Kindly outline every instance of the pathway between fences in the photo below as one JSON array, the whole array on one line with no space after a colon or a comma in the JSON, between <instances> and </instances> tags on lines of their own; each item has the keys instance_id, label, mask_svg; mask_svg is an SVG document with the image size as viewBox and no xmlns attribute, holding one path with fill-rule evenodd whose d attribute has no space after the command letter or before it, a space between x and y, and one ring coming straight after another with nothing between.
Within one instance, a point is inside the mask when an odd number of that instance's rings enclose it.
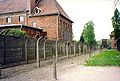
<instances>
[{"instance_id":1,"label":"pathway between fences","mask_svg":"<svg viewBox=\"0 0 120 81\"><path fill-rule=\"evenodd\" d=\"M14 80L19 81L30 81L25 79L28 79L26 78L32 77L32 74L29 75L29 72L34 71L36 72L34 73L37 74L37 72L36 70L40 69L39 70L41 71L37 71L40 72L40 74L36 76L42 77L40 78L43 79L46 77L46 79L50 79L48 78L54 79L53 72L54 67L53 66L53 59L48 59L50 60L45 60L40 62L41 64L41 68L37 68L36 65L36 63L27 64L21 65L15 67L5 68L7 69L2 69L2 78L4 78L0 80L1 81L3 80L8 81L16 81ZM73 55L69 56L69 59L66 58L66 56L62 57L59 57L59 61L58 61L56 66L57 68L57 76L62 75L58 73L61 71L63 71L66 70L67 72L67 68L71 65L73 66L76 65L80 65L84 63L87 59L89 59L90 56L95 54L99 52L100 51L93 51L95 52L83 54L75 56ZM63 69L64 67L64 69L61 70L61 65ZM23 76L23 80L21 76L21 74ZM12 78L14 79L9 79ZM45 80L48 81L50 80Z\"/></svg>"}]
</instances>

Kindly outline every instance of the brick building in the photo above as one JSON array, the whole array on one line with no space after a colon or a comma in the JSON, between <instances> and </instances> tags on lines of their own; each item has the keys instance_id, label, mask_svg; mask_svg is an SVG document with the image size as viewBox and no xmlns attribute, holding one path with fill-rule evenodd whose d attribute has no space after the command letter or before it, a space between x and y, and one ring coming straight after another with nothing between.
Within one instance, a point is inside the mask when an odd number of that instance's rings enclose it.
<instances>
[{"instance_id":1,"label":"brick building","mask_svg":"<svg viewBox=\"0 0 120 81\"><path fill-rule=\"evenodd\" d=\"M1 0L0 3L0 25L11 24L21 24L26 25L31 27L40 28L44 29L42 30L47 32L47 38L53 40L64 40L69 41L67 40L72 40L72 24L73 22L71 20L62 8L58 3L56 0Z\"/></svg>"}]
</instances>

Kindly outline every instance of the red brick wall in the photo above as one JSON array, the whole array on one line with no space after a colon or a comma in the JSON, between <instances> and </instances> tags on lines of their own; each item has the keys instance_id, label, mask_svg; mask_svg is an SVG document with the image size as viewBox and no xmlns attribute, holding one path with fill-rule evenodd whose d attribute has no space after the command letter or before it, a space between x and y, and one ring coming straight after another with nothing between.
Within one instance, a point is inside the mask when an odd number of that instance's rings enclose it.
<instances>
[{"instance_id":1,"label":"red brick wall","mask_svg":"<svg viewBox=\"0 0 120 81\"><path fill-rule=\"evenodd\" d=\"M56 40L57 38L57 32L58 34L57 27L57 19L58 21L57 16L41 16L39 17L33 17L28 19L28 25L32 26L32 22L36 22L37 26L38 27L43 28L44 31L47 31L47 38L52 40Z\"/></svg>"},{"instance_id":2,"label":"red brick wall","mask_svg":"<svg viewBox=\"0 0 120 81\"><path fill-rule=\"evenodd\" d=\"M69 41L67 40L72 40L72 23L68 20L61 16L58 17L58 15L48 16L42 16L36 17L26 18L26 13L24 12L22 13L6 14L0 15L0 24L24 24L30 26L32 26L32 23L35 22L36 22L37 27L43 28L44 31L47 31L47 38L51 40L56 40L58 36L58 40L64 40ZM24 22L19 22L19 16L24 16L25 19ZM7 17L12 17L12 21L11 23L7 23L6 20ZM65 24L65 25L63 24L64 22ZM67 33L67 34L64 33L68 32ZM62 25L61 23L62 21Z\"/></svg>"},{"instance_id":3,"label":"red brick wall","mask_svg":"<svg viewBox=\"0 0 120 81\"><path fill-rule=\"evenodd\" d=\"M26 21L26 17L25 13L13 13L9 14L6 14L0 15L0 23L1 25L10 24L27 24ZM11 23L7 23L6 21L7 17L11 17L12 18L12 22ZM24 16L24 22L20 22L19 20L19 16Z\"/></svg>"},{"instance_id":4,"label":"red brick wall","mask_svg":"<svg viewBox=\"0 0 120 81\"><path fill-rule=\"evenodd\" d=\"M60 40L66 40L67 41L72 40L72 22L68 20L61 16L59 16L59 28L58 26L59 36ZM64 37L63 35L64 33Z\"/></svg>"}]
</instances>

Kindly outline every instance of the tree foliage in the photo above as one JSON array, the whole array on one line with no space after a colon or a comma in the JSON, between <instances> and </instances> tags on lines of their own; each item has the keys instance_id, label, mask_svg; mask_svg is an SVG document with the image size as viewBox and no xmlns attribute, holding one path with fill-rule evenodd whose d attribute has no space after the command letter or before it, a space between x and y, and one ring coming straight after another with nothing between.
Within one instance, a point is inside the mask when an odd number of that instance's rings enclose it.
<instances>
[{"instance_id":1,"label":"tree foliage","mask_svg":"<svg viewBox=\"0 0 120 81\"><path fill-rule=\"evenodd\" d=\"M19 29L10 29L6 30L7 31L3 34L5 35L10 36L22 37L25 37L26 33L27 32ZM6 34L6 32L7 32L7 33Z\"/></svg>"},{"instance_id":2,"label":"tree foliage","mask_svg":"<svg viewBox=\"0 0 120 81\"><path fill-rule=\"evenodd\" d=\"M112 24L114 29L115 39L118 39L120 36L120 14L117 8L116 8L114 12L114 16L112 18Z\"/></svg>"},{"instance_id":3,"label":"tree foliage","mask_svg":"<svg viewBox=\"0 0 120 81\"><path fill-rule=\"evenodd\" d=\"M84 27L83 31L81 35L80 41L81 43L81 41L87 44L96 44L95 36L94 29L94 23L91 21L90 21L84 25ZM84 40L85 41L83 41L83 40Z\"/></svg>"},{"instance_id":4,"label":"tree foliage","mask_svg":"<svg viewBox=\"0 0 120 81\"><path fill-rule=\"evenodd\" d=\"M84 35L81 35L79 43L80 42L81 43L85 43L83 36Z\"/></svg>"}]
</instances>

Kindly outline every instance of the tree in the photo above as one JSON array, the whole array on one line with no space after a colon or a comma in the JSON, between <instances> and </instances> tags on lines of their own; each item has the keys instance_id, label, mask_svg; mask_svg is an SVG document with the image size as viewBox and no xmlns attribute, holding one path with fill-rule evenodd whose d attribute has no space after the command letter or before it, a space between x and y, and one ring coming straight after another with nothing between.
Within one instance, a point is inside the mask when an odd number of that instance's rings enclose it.
<instances>
[{"instance_id":1,"label":"tree","mask_svg":"<svg viewBox=\"0 0 120 81\"><path fill-rule=\"evenodd\" d=\"M114 29L115 39L118 39L120 36L120 14L117 8L116 8L114 12L114 16L112 18L112 24Z\"/></svg>"},{"instance_id":2,"label":"tree","mask_svg":"<svg viewBox=\"0 0 120 81\"><path fill-rule=\"evenodd\" d=\"M9 29L5 31L5 33L3 33L3 35L7 35L7 36L25 37L26 36L26 31L20 30L20 29ZM7 32L7 33L6 33Z\"/></svg>"},{"instance_id":3,"label":"tree","mask_svg":"<svg viewBox=\"0 0 120 81\"><path fill-rule=\"evenodd\" d=\"M79 43L80 42L81 43L85 43L83 36L84 35L81 35Z\"/></svg>"},{"instance_id":4,"label":"tree","mask_svg":"<svg viewBox=\"0 0 120 81\"><path fill-rule=\"evenodd\" d=\"M94 23L91 21L90 21L84 25L84 28L81 36L83 36L83 39L79 39L82 40L84 39L84 43L89 44L96 44L95 36L94 31Z\"/></svg>"}]
</instances>

